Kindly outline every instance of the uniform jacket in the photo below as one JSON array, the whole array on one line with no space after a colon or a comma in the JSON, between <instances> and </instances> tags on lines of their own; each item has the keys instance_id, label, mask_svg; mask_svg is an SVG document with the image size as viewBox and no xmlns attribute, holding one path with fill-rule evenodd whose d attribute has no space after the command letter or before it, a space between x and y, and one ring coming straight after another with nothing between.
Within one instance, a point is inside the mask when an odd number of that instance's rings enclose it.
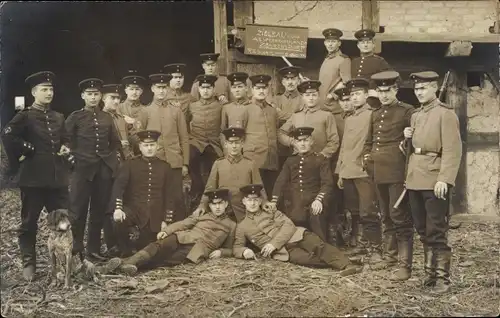
<instances>
[{"instance_id":1,"label":"uniform jacket","mask_svg":"<svg viewBox=\"0 0 500 318\"><path fill-rule=\"evenodd\" d=\"M187 118L187 114L190 103L194 101L192 95L189 93L184 92L182 89L173 89L169 87L168 89L167 87L167 96L166 101L168 105L181 110L185 117L186 118Z\"/></svg>"},{"instance_id":2,"label":"uniform jacket","mask_svg":"<svg viewBox=\"0 0 500 318\"><path fill-rule=\"evenodd\" d=\"M293 138L288 135L294 128L306 126L314 128L312 135L314 142L312 151L320 153L329 159L335 153L336 153L339 147L339 139L335 119L333 115L327 111L321 110L319 104L316 107L310 108L304 106L298 111L293 114L279 130L279 139L280 143L290 148Z\"/></svg>"},{"instance_id":3,"label":"uniform jacket","mask_svg":"<svg viewBox=\"0 0 500 318\"><path fill-rule=\"evenodd\" d=\"M301 227L296 227L292 221L280 211L276 211L271 213L262 211L255 213L247 213L245 219L237 225L233 249L233 255L237 258L243 258L243 252L247 249L246 242L249 241L262 250L265 245L269 243L276 247L276 251L273 254L271 258L282 261L289 261L289 254L285 247L285 244L298 242L302 240L305 228Z\"/></svg>"},{"instance_id":4,"label":"uniform jacket","mask_svg":"<svg viewBox=\"0 0 500 318\"><path fill-rule=\"evenodd\" d=\"M138 227L142 228L148 225L152 232L159 232L162 221L166 220L166 212L174 210L173 205L175 189L172 189L172 183L168 181L171 176L172 171L169 164L157 158L149 159L141 156L125 161L121 166L118 175L114 182L112 192L113 202L119 203L123 202L123 207L135 215L139 221Z\"/></svg>"},{"instance_id":5,"label":"uniform jacket","mask_svg":"<svg viewBox=\"0 0 500 318\"><path fill-rule=\"evenodd\" d=\"M362 166L362 159L363 151L368 132L370 126L372 110L368 104L365 105L357 109L350 115L345 118L344 136L342 142L336 169L335 173L339 173L339 177L346 179L351 179L367 177L368 175L364 170Z\"/></svg>"},{"instance_id":6,"label":"uniform jacket","mask_svg":"<svg viewBox=\"0 0 500 318\"><path fill-rule=\"evenodd\" d=\"M236 223L225 215L217 217L211 213L207 213L199 217L191 216L181 221L172 224L168 226L165 232L169 235L175 233L180 244L194 244L186 258L195 263L199 263L202 259L208 259L211 252L220 248L223 256L231 256L235 233Z\"/></svg>"},{"instance_id":7,"label":"uniform jacket","mask_svg":"<svg viewBox=\"0 0 500 318\"><path fill-rule=\"evenodd\" d=\"M404 139L403 130L410 125L410 119L415 107L397 100L390 105L385 106L383 105L378 109L373 110L367 138L363 150L363 154L371 154L371 160L368 161L367 171L374 179L375 183L404 183L405 157L399 148L399 144Z\"/></svg>"},{"instance_id":8,"label":"uniform jacket","mask_svg":"<svg viewBox=\"0 0 500 318\"><path fill-rule=\"evenodd\" d=\"M297 90L290 92L286 91L282 94L275 96L273 103L276 108L280 114L279 126L282 126L293 114L301 109L303 104L303 98ZM291 148L280 143L278 145L278 152L280 156L289 156L293 152Z\"/></svg>"},{"instance_id":9,"label":"uniform jacket","mask_svg":"<svg viewBox=\"0 0 500 318\"><path fill-rule=\"evenodd\" d=\"M371 76L374 74L379 72L391 70L391 66L386 62L384 58L375 54L370 55L357 57L352 60L351 67L351 72L352 78L361 77L370 80ZM376 86L374 82L370 81L370 88L373 90Z\"/></svg>"},{"instance_id":10,"label":"uniform jacket","mask_svg":"<svg viewBox=\"0 0 500 318\"><path fill-rule=\"evenodd\" d=\"M207 146L212 146L218 155L222 157L223 153L221 142L221 119L222 105L214 98L207 100L201 99L195 102L191 103L188 109L189 135L189 143L198 149L202 154Z\"/></svg>"},{"instance_id":11,"label":"uniform jacket","mask_svg":"<svg viewBox=\"0 0 500 318\"><path fill-rule=\"evenodd\" d=\"M304 155L297 154L289 157L285 162L273 188L273 199L279 200L286 188L290 193L290 197L292 205L290 215L294 215L293 220L298 220L302 219L306 221L309 214L307 211L314 200L318 198L323 202L328 202L328 198L333 190L333 180L330 165L330 160L317 153L310 152Z\"/></svg>"},{"instance_id":12,"label":"uniform jacket","mask_svg":"<svg viewBox=\"0 0 500 318\"><path fill-rule=\"evenodd\" d=\"M156 130L161 132L161 136L158 140L159 149L158 147L157 157L168 162L172 168L180 168L184 165L189 165L189 136L185 117L180 108L168 106L168 102L153 101L143 114L141 120L142 126L149 130Z\"/></svg>"},{"instance_id":13,"label":"uniform jacket","mask_svg":"<svg viewBox=\"0 0 500 318\"><path fill-rule=\"evenodd\" d=\"M70 148L75 158L76 169L83 169L89 171L89 179L93 176L100 160L103 160L108 167L113 171L114 176L118 168L118 159L117 154L121 146L121 142L115 127L112 116L110 114L99 109L99 107L92 108L85 108L73 112L66 120L66 129L71 139L71 144Z\"/></svg>"},{"instance_id":14,"label":"uniform jacket","mask_svg":"<svg viewBox=\"0 0 500 318\"><path fill-rule=\"evenodd\" d=\"M222 106L221 119L221 131L226 129L230 127L245 127L248 120L248 116L247 107L251 102L250 100L245 98L228 103ZM221 141L223 144L225 139L224 135L221 135Z\"/></svg>"},{"instance_id":15,"label":"uniform jacket","mask_svg":"<svg viewBox=\"0 0 500 318\"><path fill-rule=\"evenodd\" d=\"M117 113L121 115L130 117L136 119L139 119L141 115L141 112L143 112L147 106L142 104L138 101L126 100L119 104L117 109ZM141 130L140 122L141 121L137 120L134 124L127 127L129 130L130 136Z\"/></svg>"},{"instance_id":16,"label":"uniform jacket","mask_svg":"<svg viewBox=\"0 0 500 318\"><path fill-rule=\"evenodd\" d=\"M229 102L236 101L234 97L231 93L231 82L227 78L227 77L222 75L218 75L218 77L215 83L215 95L217 98L223 95L226 97ZM191 91L191 95L194 101L199 101L200 97L198 89L200 84L196 81L192 85ZM246 82L248 88L247 93L247 98L251 98L252 94L251 89L251 82L248 78Z\"/></svg>"},{"instance_id":17,"label":"uniform jacket","mask_svg":"<svg viewBox=\"0 0 500 318\"><path fill-rule=\"evenodd\" d=\"M279 116L275 108L266 102L254 101L247 106L248 119L244 127L246 131L246 137L243 150L245 156L254 161L258 168L269 170L278 170L277 133L279 122Z\"/></svg>"},{"instance_id":18,"label":"uniform jacket","mask_svg":"<svg viewBox=\"0 0 500 318\"><path fill-rule=\"evenodd\" d=\"M351 79L351 61L348 56L345 55L339 51L335 52L335 53L327 55L320 68L318 80L322 83L319 89L321 101L324 101L329 92L334 88L333 86L341 80L341 82L346 83Z\"/></svg>"},{"instance_id":19,"label":"uniform jacket","mask_svg":"<svg viewBox=\"0 0 500 318\"><path fill-rule=\"evenodd\" d=\"M130 131L132 131L134 125L127 124L124 117L125 116L113 111L107 112L112 116L114 125L119 137L121 141L128 141L130 137ZM121 145L121 152L120 156L123 155L122 161L123 160L129 159L134 155L130 146L125 146Z\"/></svg>"},{"instance_id":20,"label":"uniform jacket","mask_svg":"<svg viewBox=\"0 0 500 318\"><path fill-rule=\"evenodd\" d=\"M413 190L433 190L437 181L445 182L454 186L460 163L462 154L462 143L460 135L458 118L453 109L449 106L441 102L437 99L421 107L414 112L411 118L411 125L414 129L412 140L412 145L415 150L418 148L422 151L439 153L440 157L412 153L409 160L406 182L407 188Z\"/></svg>"},{"instance_id":21,"label":"uniform jacket","mask_svg":"<svg viewBox=\"0 0 500 318\"><path fill-rule=\"evenodd\" d=\"M7 156L14 169L20 168L20 174L19 185L27 187L63 187L68 186L69 168L65 161L62 157L57 155L62 144L69 147L69 137L65 129L64 120L64 116L56 111L43 109L42 106L34 105L18 113L6 126L2 134L2 138ZM28 142L34 145L35 150L33 154L25 158L20 165L18 159L23 153L23 142Z\"/></svg>"}]
</instances>

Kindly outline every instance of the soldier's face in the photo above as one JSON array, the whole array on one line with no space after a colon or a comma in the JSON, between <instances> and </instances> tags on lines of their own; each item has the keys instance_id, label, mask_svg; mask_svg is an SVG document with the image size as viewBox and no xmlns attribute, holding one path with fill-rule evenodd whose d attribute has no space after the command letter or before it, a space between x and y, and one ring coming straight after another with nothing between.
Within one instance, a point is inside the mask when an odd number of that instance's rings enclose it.
<instances>
[{"instance_id":1,"label":"soldier's face","mask_svg":"<svg viewBox=\"0 0 500 318\"><path fill-rule=\"evenodd\" d=\"M139 147L141 152L144 157L150 158L155 156L158 148L158 143L155 141L151 141L149 142L141 142L139 143Z\"/></svg>"},{"instance_id":2,"label":"soldier's face","mask_svg":"<svg viewBox=\"0 0 500 318\"><path fill-rule=\"evenodd\" d=\"M103 95L104 109L105 110L116 110L118 106L120 101L120 97L119 94L108 93Z\"/></svg>"},{"instance_id":3,"label":"soldier's face","mask_svg":"<svg viewBox=\"0 0 500 318\"><path fill-rule=\"evenodd\" d=\"M158 100L163 100L166 98L167 94L167 84L160 83L158 84L153 84L151 88L152 91L154 95L154 98Z\"/></svg>"},{"instance_id":4,"label":"soldier's face","mask_svg":"<svg viewBox=\"0 0 500 318\"><path fill-rule=\"evenodd\" d=\"M362 40L358 41L357 46L359 49L361 53L369 53L373 52L374 48L374 41L371 39L360 39Z\"/></svg>"},{"instance_id":5,"label":"soldier's face","mask_svg":"<svg viewBox=\"0 0 500 318\"><path fill-rule=\"evenodd\" d=\"M243 146L243 142L242 138L238 137L230 137L229 139L225 141L225 143L226 149L229 155L233 156L237 156L241 154Z\"/></svg>"},{"instance_id":6,"label":"soldier's face","mask_svg":"<svg viewBox=\"0 0 500 318\"><path fill-rule=\"evenodd\" d=\"M204 83L200 85L198 89L199 91L200 97L203 99L209 99L213 97L214 95L214 85Z\"/></svg>"},{"instance_id":7,"label":"soldier's face","mask_svg":"<svg viewBox=\"0 0 500 318\"><path fill-rule=\"evenodd\" d=\"M295 146L297 151L301 154L303 154L309 152L311 149L313 144L313 140L311 136L297 136L299 137L295 138L296 141Z\"/></svg>"},{"instance_id":8,"label":"soldier's face","mask_svg":"<svg viewBox=\"0 0 500 318\"><path fill-rule=\"evenodd\" d=\"M252 90L253 94L253 98L254 98L257 100L265 100L267 97L269 93L269 89L268 85L264 84L257 84L253 86Z\"/></svg>"},{"instance_id":9,"label":"soldier's face","mask_svg":"<svg viewBox=\"0 0 500 318\"><path fill-rule=\"evenodd\" d=\"M362 106L365 104L368 97L368 93L366 90L362 89L358 89L350 92L350 100L353 107L357 108Z\"/></svg>"},{"instance_id":10,"label":"soldier's face","mask_svg":"<svg viewBox=\"0 0 500 318\"><path fill-rule=\"evenodd\" d=\"M134 101L138 101L141 96L143 92L143 89L138 85L134 84L130 84L125 87L125 91L127 98L127 100Z\"/></svg>"},{"instance_id":11,"label":"soldier's face","mask_svg":"<svg viewBox=\"0 0 500 318\"><path fill-rule=\"evenodd\" d=\"M102 95L100 91L92 90L85 90L81 95L82 98L87 106L94 107L98 106L99 102L101 101Z\"/></svg>"},{"instance_id":12,"label":"soldier's face","mask_svg":"<svg viewBox=\"0 0 500 318\"><path fill-rule=\"evenodd\" d=\"M245 196L242 201L245 207L247 212L254 213L260 211L262 200L259 195L255 194L252 194Z\"/></svg>"},{"instance_id":13,"label":"soldier's face","mask_svg":"<svg viewBox=\"0 0 500 318\"><path fill-rule=\"evenodd\" d=\"M424 83L416 83L414 87L414 91L415 95L421 104L428 102L436 98L436 93L438 89L438 87L437 82L428 82Z\"/></svg>"},{"instance_id":14,"label":"soldier's face","mask_svg":"<svg viewBox=\"0 0 500 318\"><path fill-rule=\"evenodd\" d=\"M36 103L44 105L49 104L52 102L54 94L54 90L52 85L36 85L32 90L32 96L33 96Z\"/></svg>"},{"instance_id":15,"label":"soldier's face","mask_svg":"<svg viewBox=\"0 0 500 318\"><path fill-rule=\"evenodd\" d=\"M350 101L350 97L344 97L339 100L339 103L344 112L348 112L352 110L353 110L353 106L352 106Z\"/></svg>"},{"instance_id":16,"label":"soldier's face","mask_svg":"<svg viewBox=\"0 0 500 318\"><path fill-rule=\"evenodd\" d=\"M298 76L288 77L289 76L282 78L282 85L285 87L286 91L292 91L296 90L299 83L299 79Z\"/></svg>"},{"instance_id":17,"label":"soldier's face","mask_svg":"<svg viewBox=\"0 0 500 318\"><path fill-rule=\"evenodd\" d=\"M217 62L211 61L204 61L206 62L202 63L202 68L203 68L206 75L216 75L217 73Z\"/></svg>"},{"instance_id":18,"label":"soldier's face","mask_svg":"<svg viewBox=\"0 0 500 318\"><path fill-rule=\"evenodd\" d=\"M309 107L313 107L317 105L319 101L319 92L316 90L311 90L307 89L302 95L303 100L306 106Z\"/></svg>"},{"instance_id":19,"label":"soldier's face","mask_svg":"<svg viewBox=\"0 0 500 318\"><path fill-rule=\"evenodd\" d=\"M209 202L209 207L212 212L215 216L220 216L224 214L228 205L228 201L223 200L219 198L220 199L215 199Z\"/></svg>"},{"instance_id":20,"label":"soldier's face","mask_svg":"<svg viewBox=\"0 0 500 318\"><path fill-rule=\"evenodd\" d=\"M184 83L184 75L180 73L172 73L172 78L170 81L170 87L174 89L181 89Z\"/></svg>"},{"instance_id":21,"label":"soldier's face","mask_svg":"<svg viewBox=\"0 0 500 318\"><path fill-rule=\"evenodd\" d=\"M389 87L378 87L377 90L376 90L380 101L382 105L389 105L395 101L397 97L397 93L398 91L397 87L393 86Z\"/></svg>"},{"instance_id":22,"label":"soldier's face","mask_svg":"<svg viewBox=\"0 0 500 318\"><path fill-rule=\"evenodd\" d=\"M236 99L241 99L245 97L247 93L247 87L245 83L239 82L234 82L231 86L231 92Z\"/></svg>"},{"instance_id":23,"label":"soldier's face","mask_svg":"<svg viewBox=\"0 0 500 318\"><path fill-rule=\"evenodd\" d=\"M339 50L341 43L341 41L336 39L325 39L324 43L325 47L329 53L335 52Z\"/></svg>"}]
</instances>

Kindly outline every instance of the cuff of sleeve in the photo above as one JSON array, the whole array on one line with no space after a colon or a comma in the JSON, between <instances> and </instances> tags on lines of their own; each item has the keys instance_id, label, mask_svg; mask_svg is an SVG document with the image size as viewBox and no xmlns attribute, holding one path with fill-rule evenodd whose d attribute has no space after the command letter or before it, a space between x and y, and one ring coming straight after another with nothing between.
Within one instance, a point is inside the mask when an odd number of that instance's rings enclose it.
<instances>
[{"instance_id":1,"label":"cuff of sleeve","mask_svg":"<svg viewBox=\"0 0 500 318\"><path fill-rule=\"evenodd\" d=\"M326 194L322 193L320 193L316 196L315 200L317 200L321 202L324 200L324 195Z\"/></svg>"},{"instance_id":2,"label":"cuff of sleeve","mask_svg":"<svg viewBox=\"0 0 500 318\"><path fill-rule=\"evenodd\" d=\"M116 203L115 208L118 209L122 210L123 208L123 203L122 199L116 199Z\"/></svg>"},{"instance_id":3,"label":"cuff of sleeve","mask_svg":"<svg viewBox=\"0 0 500 318\"><path fill-rule=\"evenodd\" d=\"M278 201L279 197L274 195L273 194L271 201L269 202L274 202L274 203Z\"/></svg>"}]
</instances>

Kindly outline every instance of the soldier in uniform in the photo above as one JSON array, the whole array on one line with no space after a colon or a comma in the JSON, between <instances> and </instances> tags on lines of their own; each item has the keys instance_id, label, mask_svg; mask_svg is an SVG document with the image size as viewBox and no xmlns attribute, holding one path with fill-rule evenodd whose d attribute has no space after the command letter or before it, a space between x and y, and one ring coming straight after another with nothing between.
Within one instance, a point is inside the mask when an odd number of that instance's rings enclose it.
<instances>
[{"instance_id":1,"label":"soldier in uniform","mask_svg":"<svg viewBox=\"0 0 500 318\"><path fill-rule=\"evenodd\" d=\"M90 204L89 226L87 236L87 254L95 260L103 260L104 258L100 251L101 243L101 232L105 219L105 215L111 194L113 180L119 165L117 154L121 146L121 142L115 127L112 116L108 113L101 110L99 106L101 99L102 80L95 78L90 78L80 82L81 96L85 103L83 108L72 113L66 120L66 127L71 139L71 147L76 163L71 180L70 205L70 215L72 219L73 245L73 254L83 252L83 238Z\"/></svg>"},{"instance_id":2,"label":"soldier in uniform","mask_svg":"<svg viewBox=\"0 0 500 318\"><path fill-rule=\"evenodd\" d=\"M275 183L272 195L272 202L277 202L286 188L290 188L291 209L288 215L296 225L305 227L320 237L323 241L327 241L327 228L328 216L324 208L324 203L327 203L333 189L333 182L329 158L312 151L312 147L314 142L312 135L315 129L311 127L297 127L289 133L294 140L294 145L298 153L290 157L286 160L282 169Z\"/></svg>"},{"instance_id":3,"label":"soldier in uniform","mask_svg":"<svg viewBox=\"0 0 500 318\"><path fill-rule=\"evenodd\" d=\"M53 85L55 78L55 74L48 71L43 71L28 76L25 81L31 88L31 92L34 98L34 103L29 107L18 113L6 126L2 133L2 139L12 172L16 173L20 168L20 175L19 184L21 192L21 224L19 230L19 242L23 268L23 278L29 281L33 280L36 268L36 252L35 247L39 216L44 206L50 212L63 208L67 208L68 200L68 184L69 170L65 158L69 154L70 150L64 123L64 116L50 108L54 93Z\"/></svg>"},{"instance_id":4,"label":"soldier in uniform","mask_svg":"<svg viewBox=\"0 0 500 318\"><path fill-rule=\"evenodd\" d=\"M453 109L436 98L439 75L431 71L410 74L410 78L415 81L414 92L422 106L411 116L411 126L404 129L404 138L411 138L412 149L407 170L406 181L414 225L424 247L425 260L424 264L427 278L424 282L425 286L433 286L433 291L437 293L444 293L450 289L450 264L452 252L447 240L447 233L449 225L450 192L455 183L462 155L462 144L459 128L459 121Z\"/></svg>"},{"instance_id":5,"label":"soldier in uniform","mask_svg":"<svg viewBox=\"0 0 500 318\"><path fill-rule=\"evenodd\" d=\"M170 181L173 185L174 208L175 214L173 217L173 222L183 220L186 216L186 206L183 197L183 177L187 176L189 172L189 135L185 116L180 108L171 106L168 98L169 84L172 75L160 73L151 75L149 77L152 84L151 89L153 93L153 99L150 106L146 107L141 117L141 125L149 130L161 131L161 135L158 141L158 146L157 157L169 163L172 169Z\"/></svg>"},{"instance_id":6,"label":"soldier in uniform","mask_svg":"<svg viewBox=\"0 0 500 318\"><path fill-rule=\"evenodd\" d=\"M247 98L248 86L245 84L248 79L248 74L243 72L236 72L228 75L228 79L231 84L231 93L234 100L230 104L223 105L221 119L221 129L223 130L230 127L243 127L247 121L247 115L246 106L252 102Z\"/></svg>"},{"instance_id":7,"label":"soldier in uniform","mask_svg":"<svg viewBox=\"0 0 500 318\"><path fill-rule=\"evenodd\" d=\"M245 157L253 160L260 170L261 175L266 193L271 193L278 173L277 132L280 118L275 107L270 104L266 100L269 94L269 84L271 77L267 75L255 75L250 77L252 84L252 92L253 94L252 103L247 106L247 120L244 126L246 134L246 138L243 150Z\"/></svg>"},{"instance_id":8,"label":"soldier in uniform","mask_svg":"<svg viewBox=\"0 0 500 318\"><path fill-rule=\"evenodd\" d=\"M205 186L203 175L204 171L208 175L216 159L223 156L223 152L221 144L221 116L222 106L218 99L214 96L217 77L214 75L200 75L196 78L200 97L198 101L191 103L188 110L188 120L190 131L190 138L189 136L190 149L189 170L192 183L191 188L191 193L192 202L198 205Z\"/></svg>"},{"instance_id":9,"label":"soldier in uniform","mask_svg":"<svg viewBox=\"0 0 500 318\"><path fill-rule=\"evenodd\" d=\"M133 255L125 259L115 258L109 261L106 267L108 271L117 270L131 276L136 274L138 269L146 267L165 265L173 266L188 263L198 264L204 260L231 256L236 224L227 215L226 209L228 205L228 189L219 189L204 193L209 199L210 212L201 216L191 216L184 220L167 226L163 226L157 237L157 241L151 243Z\"/></svg>"},{"instance_id":10,"label":"soldier in uniform","mask_svg":"<svg viewBox=\"0 0 500 318\"><path fill-rule=\"evenodd\" d=\"M360 246L352 251L353 254L369 254L371 263L377 263L381 261L381 255L380 246L381 242L380 223L376 201L377 199L373 182L365 170L362 166L362 155L363 149L370 124L372 110L366 102L368 95L369 80L358 78L349 81L347 87L350 92L351 102L355 109L354 113L345 119L345 129L338 161L336 171L339 175L338 187L342 189L345 187L344 192L345 196L353 196L349 190L354 189L359 199L359 207L360 221L363 231L362 235L363 239ZM352 198L345 198L348 202Z\"/></svg>"},{"instance_id":11,"label":"soldier in uniform","mask_svg":"<svg viewBox=\"0 0 500 318\"><path fill-rule=\"evenodd\" d=\"M187 118L187 113L189 105L193 100L193 98L191 94L183 91L184 81L184 72L187 64L177 63L173 64L169 64L164 66L164 72L171 76L167 93L167 101L170 106L178 108L182 111L185 117Z\"/></svg>"},{"instance_id":12,"label":"soldier in uniform","mask_svg":"<svg viewBox=\"0 0 500 318\"><path fill-rule=\"evenodd\" d=\"M363 29L356 32L355 36L358 40L357 45L360 51L360 57L353 58L351 65L351 72L352 78L361 78L370 79L373 74L385 71L392 70L391 66L381 56L374 54L375 42L374 43L375 32L367 29ZM376 108L380 107L380 101L378 100L378 96L375 90L375 83L371 80L370 85L368 103L372 108Z\"/></svg>"},{"instance_id":13,"label":"soldier in uniform","mask_svg":"<svg viewBox=\"0 0 500 318\"><path fill-rule=\"evenodd\" d=\"M104 104L103 111L107 112L112 116L115 127L121 141L121 150L119 154L121 161L129 159L133 156L133 152L130 146L129 138L131 130L133 132L133 124L128 124L126 120L124 115L119 114L117 110L119 105L120 99L120 94L123 87L119 84L108 84L102 86L103 100Z\"/></svg>"},{"instance_id":14,"label":"soldier in uniform","mask_svg":"<svg viewBox=\"0 0 500 318\"><path fill-rule=\"evenodd\" d=\"M220 158L214 163L205 187L205 191L211 191L220 188L224 188L230 190L230 198L231 208L237 222L241 221L245 215L245 209L242 203L242 197L239 188L247 184L256 183L262 183L261 176L258 168L253 161L243 156L242 151L245 138L245 132L243 128L237 127L231 127L224 130L225 142L226 153L225 158ZM205 213L208 207L209 198L204 195L201 200L200 204L193 214L198 215ZM264 201L264 205L267 209L267 195L263 188L261 195Z\"/></svg>"},{"instance_id":15,"label":"soldier in uniform","mask_svg":"<svg viewBox=\"0 0 500 318\"><path fill-rule=\"evenodd\" d=\"M410 118L414 107L399 101L396 96L398 91L397 82L400 74L394 71L386 71L372 75L377 87L377 92L382 105L380 108L373 110L368 132L363 152L363 162L366 169L374 181L376 187L379 205L382 213L384 256L384 261L380 263L381 267L390 267L399 264L399 268L391 278L395 280L406 280L410 278L411 273L413 246L413 228L410 209L406 202L396 209L393 208L404 187L405 158L399 149L400 142L404 139L403 131L410 123Z\"/></svg>"},{"instance_id":16,"label":"soldier in uniform","mask_svg":"<svg viewBox=\"0 0 500 318\"><path fill-rule=\"evenodd\" d=\"M340 271L340 276L347 276L360 272L362 268L354 264L337 248L323 241L315 234L302 227L298 227L286 216L278 210L266 211L261 208L262 200L260 196L262 185L258 184L251 184L239 189L243 194L243 201L246 211L245 218L237 225L233 249L233 254L236 258L257 259L254 251L246 246L247 241L251 242L260 249L260 253L263 257L305 266L324 267L329 267Z\"/></svg>"},{"instance_id":17,"label":"soldier in uniform","mask_svg":"<svg viewBox=\"0 0 500 318\"><path fill-rule=\"evenodd\" d=\"M156 234L160 232L162 223L166 225L172 223L173 206L175 190L171 181L172 171L170 164L156 157L160 132L156 131L146 130L137 133L140 141L139 145L142 155L126 161L122 165L113 186L112 201L115 206L113 216L113 223L119 251L124 255L131 256L132 247L129 237L130 228L136 226L140 231L139 244L139 249L156 240Z\"/></svg>"},{"instance_id":18,"label":"soldier in uniform","mask_svg":"<svg viewBox=\"0 0 500 318\"><path fill-rule=\"evenodd\" d=\"M202 62L202 67L204 71L205 75L215 76L217 78L214 85L215 89L214 97L223 105L229 102L230 96L230 83L228 79L224 76L218 74L217 61L220 55L221 54L215 53L204 53L200 55ZM195 80L191 88L191 95L194 101L198 101L200 98L199 88L199 84L197 80Z\"/></svg>"}]
</instances>

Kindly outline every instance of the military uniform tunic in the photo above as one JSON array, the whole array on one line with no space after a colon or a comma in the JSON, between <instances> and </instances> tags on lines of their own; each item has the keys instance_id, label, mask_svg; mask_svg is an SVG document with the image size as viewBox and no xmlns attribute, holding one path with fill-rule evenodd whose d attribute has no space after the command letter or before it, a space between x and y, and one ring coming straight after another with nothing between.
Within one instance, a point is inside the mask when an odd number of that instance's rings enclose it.
<instances>
[{"instance_id":1,"label":"military uniform tunic","mask_svg":"<svg viewBox=\"0 0 500 318\"><path fill-rule=\"evenodd\" d=\"M201 154L207 146L212 146L219 156L223 155L222 147L220 142L221 128L221 119L222 105L214 97L213 99L207 100L200 99L200 100L190 104L188 111L188 118L190 135L189 142L192 145L197 148Z\"/></svg>"},{"instance_id":2,"label":"military uniform tunic","mask_svg":"<svg viewBox=\"0 0 500 318\"><path fill-rule=\"evenodd\" d=\"M231 93L231 82L227 78L227 77L222 75L218 75L218 77L214 85L215 89L215 95L218 99L222 94L226 97L229 102L234 102L235 100L234 96ZM199 86L199 82L195 81L192 86L191 91L191 95L194 101L200 100L199 89L198 91ZM248 78L246 82L248 89L247 98L251 98L252 95L251 90L251 82Z\"/></svg>"},{"instance_id":3,"label":"military uniform tunic","mask_svg":"<svg viewBox=\"0 0 500 318\"><path fill-rule=\"evenodd\" d=\"M327 55L320 68L318 79L322 84L319 89L320 98L323 102L331 89L332 90L339 82L347 83L351 78L351 61L348 56L345 55L339 51Z\"/></svg>"},{"instance_id":4,"label":"military uniform tunic","mask_svg":"<svg viewBox=\"0 0 500 318\"><path fill-rule=\"evenodd\" d=\"M280 127L296 112L300 110L303 104L303 99L299 92L296 90L291 92L286 91L282 94L278 95L274 98L274 105L280 114L280 120L279 125ZM292 154L292 150L291 148L280 143L278 145L278 151L280 158L280 168L288 156Z\"/></svg>"},{"instance_id":5,"label":"military uniform tunic","mask_svg":"<svg viewBox=\"0 0 500 318\"><path fill-rule=\"evenodd\" d=\"M166 101L169 106L180 109L186 118L187 118L187 114L189 106L191 102L195 101L190 93L186 93L181 89L173 89L169 87L167 89L167 96Z\"/></svg>"},{"instance_id":6,"label":"military uniform tunic","mask_svg":"<svg viewBox=\"0 0 500 318\"><path fill-rule=\"evenodd\" d=\"M221 119L221 131L230 127L245 127L248 120L247 106L252 102L245 98L243 98L222 106L222 110Z\"/></svg>"},{"instance_id":7,"label":"military uniform tunic","mask_svg":"<svg viewBox=\"0 0 500 318\"><path fill-rule=\"evenodd\" d=\"M130 133L132 130L133 125L127 124L123 115L119 114L114 111L107 111L112 116L115 128L121 141L129 141ZM123 160L129 159L133 156L133 152L131 146L125 146L121 145L120 159Z\"/></svg>"},{"instance_id":8,"label":"military uniform tunic","mask_svg":"<svg viewBox=\"0 0 500 318\"><path fill-rule=\"evenodd\" d=\"M352 60L351 67L351 74L353 78L361 77L369 80L373 74L392 69L390 65L386 62L384 58L375 54L371 54L369 55L357 57ZM370 81L370 89L374 89L376 84L372 81Z\"/></svg>"}]
</instances>

